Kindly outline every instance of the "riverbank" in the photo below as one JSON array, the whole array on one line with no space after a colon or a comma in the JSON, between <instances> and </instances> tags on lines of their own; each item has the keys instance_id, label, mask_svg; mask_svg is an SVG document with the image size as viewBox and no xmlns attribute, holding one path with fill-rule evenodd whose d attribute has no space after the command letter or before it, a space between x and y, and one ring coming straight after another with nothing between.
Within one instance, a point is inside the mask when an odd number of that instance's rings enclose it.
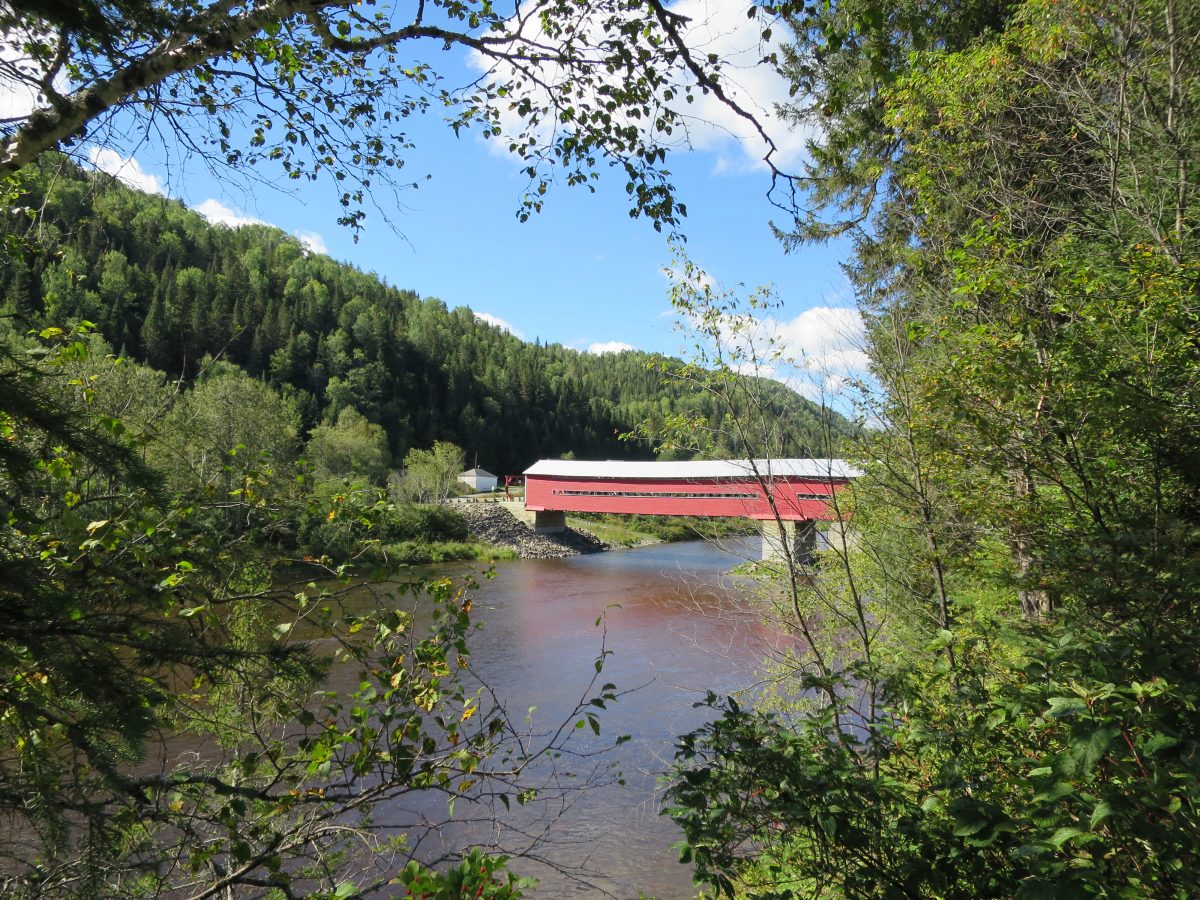
<instances>
[{"instance_id":1,"label":"riverbank","mask_svg":"<svg viewBox=\"0 0 1200 900\"><path fill-rule=\"evenodd\" d=\"M455 511L466 521L468 530L474 538L499 548L509 550L522 559L552 559L597 552L609 549L609 545L590 533L569 528L557 534L537 534L530 526L519 520L506 508L498 504L463 504L455 507Z\"/></svg>"},{"instance_id":2,"label":"riverbank","mask_svg":"<svg viewBox=\"0 0 1200 900\"><path fill-rule=\"evenodd\" d=\"M593 514L585 513L568 515L566 531L550 534L537 534L530 525L516 517L503 503L459 503L454 506L455 511L462 516L473 539L520 558L531 559L561 558L613 549L622 549L691 540L721 538L754 533L754 524L746 520L642 516L623 514Z\"/></svg>"},{"instance_id":3,"label":"riverbank","mask_svg":"<svg viewBox=\"0 0 1200 900\"><path fill-rule=\"evenodd\" d=\"M568 515L567 524L578 530L592 533L608 544L626 547L646 546L661 543L673 543L698 540L713 540L757 533L757 526L751 519L717 518L600 513L577 513Z\"/></svg>"}]
</instances>

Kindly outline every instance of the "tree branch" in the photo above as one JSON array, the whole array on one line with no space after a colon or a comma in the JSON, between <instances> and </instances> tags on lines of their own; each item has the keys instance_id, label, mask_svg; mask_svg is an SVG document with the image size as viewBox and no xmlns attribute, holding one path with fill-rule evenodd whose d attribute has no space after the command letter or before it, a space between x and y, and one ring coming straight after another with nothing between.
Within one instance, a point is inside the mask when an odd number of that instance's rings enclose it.
<instances>
[{"instance_id":1,"label":"tree branch","mask_svg":"<svg viewBox=\"0 0 1200 900\"><path fill-rule=\"evenodd\" d=\"M219 4L191 22L188 28L161 42L147 54L94 85L75 91L53 107L36 110L16 132L0 142L0 176L8 174L36 159L38 155L57 146L85 127L88 122L124 101L137 92L157 85L208 60L222 56L272 22L282 21L311 7L314 0L271 0L230 19L225 13L225 6Z\"/></svg>"}]
</instances>

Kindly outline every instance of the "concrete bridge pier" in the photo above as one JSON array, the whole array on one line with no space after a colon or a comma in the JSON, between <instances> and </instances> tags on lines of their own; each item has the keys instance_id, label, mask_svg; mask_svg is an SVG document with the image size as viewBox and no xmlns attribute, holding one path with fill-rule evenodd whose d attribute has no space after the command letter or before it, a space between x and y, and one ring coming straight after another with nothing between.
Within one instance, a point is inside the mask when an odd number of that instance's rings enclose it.
<instances>
[{"instance_id":1,"label":"concrete bridge pier","mask_svg":"<svg viewBox=\"0 0 1200 900\"><path fill-rule=\"evenodd\" d=\"M542 534L558 533L566 530L566 512L561 510L536 510L534 514L533 528L535 533Z\"/></svg>"},{"instance_id":2,"label":"concrete bridge pier","mask_svg":"<svg viewBox=\"0 0 1200 900\"><path fill-rule=\"evenodd\" d=\"M762 546L761 559L765 562L784 562L788 559L784 548L791 548L791 560L800 565L809 565L812 561L816 539L816 523L811 520L792 521L764 520L762 524Z\"/></svg>"},{"instance_id":3,"label":"concrete bridge pier","mask_svg":"<svg viewBox=\"0 0 1200 900\"><path fill-rule=\"evenodd\" d=\"M835 520L828 523L828 530L825 535L829 548L841 553L855 552L860 549L859 536L848 523Z\"/></svg>"}]
</instances>

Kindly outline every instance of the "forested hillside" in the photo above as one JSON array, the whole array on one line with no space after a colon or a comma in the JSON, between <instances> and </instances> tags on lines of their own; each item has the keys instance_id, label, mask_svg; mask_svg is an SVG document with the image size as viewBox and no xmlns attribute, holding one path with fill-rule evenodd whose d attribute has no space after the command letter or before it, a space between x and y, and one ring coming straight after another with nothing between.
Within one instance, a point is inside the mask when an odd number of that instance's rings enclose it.
<instances>
[{"instance_id":1,"label":"forested hillside","mask_svg":"<svg viewBox=\"0 0 1200 900\"><path fill-rule=\"evenodd\" d=\"M636 426L672 415L702 416L718 432L726 412L694 385L665 378L648 355L635 352L594 356L558 345L530 344L478 319L467 307L449 310L443 302L389 286L374 275L307 251L300 241L273 227L254 225L234 229L210 224L178 202L130 190L107 176L88 174L51 155L19 206L39 211L35 250L14 253L0 274L0 306L37 325L92 321L114 349L172 375L193 379L206 355L226 359L290 396L308 430L351 406L386 430L393 458L440 440L458 443L485 466L502 473L519 472L535 459L571 452L582 458L649 458L651 445L619 439ZM780 453L828 456L828 432L847 434L848 424L772 382L759 385L789 441ZM6 214L7 233L24 235L28 220L19 209Z\"/></svg>"}]
</instances>

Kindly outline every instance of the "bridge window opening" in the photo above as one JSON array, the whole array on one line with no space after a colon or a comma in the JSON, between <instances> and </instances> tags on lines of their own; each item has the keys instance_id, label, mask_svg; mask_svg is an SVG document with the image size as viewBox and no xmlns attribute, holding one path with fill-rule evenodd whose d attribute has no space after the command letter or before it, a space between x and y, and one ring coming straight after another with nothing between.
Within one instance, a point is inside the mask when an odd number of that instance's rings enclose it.
<instances>
[{"instance_id":1,"label":"bridge window opening","mask_svg":"<svg viewBox=\"0 0 1200 900\"><path fill-rule=\"evenodd\" d=\"M596 497L647 498L758 500L762 497L759 493L676 492L654 491L617 491L553 489L551 494L562 496ZM823 501L831 499L829 494L796 494L794 499L802 501Z\"/></svg>"},{"instance_id":2,"label":"bridge window opening","mask_svg":"<svg viewBox=\"0 0 1200 900\"><path fill-rule=\"evenodd\" d=\"M755 500L760 496L755 493L714 493L690 492L623 491L576 490L554 489L552 494L568 496L606 497L655 498L690 499L722 499Z\"/></svg>"}]
</instances>

